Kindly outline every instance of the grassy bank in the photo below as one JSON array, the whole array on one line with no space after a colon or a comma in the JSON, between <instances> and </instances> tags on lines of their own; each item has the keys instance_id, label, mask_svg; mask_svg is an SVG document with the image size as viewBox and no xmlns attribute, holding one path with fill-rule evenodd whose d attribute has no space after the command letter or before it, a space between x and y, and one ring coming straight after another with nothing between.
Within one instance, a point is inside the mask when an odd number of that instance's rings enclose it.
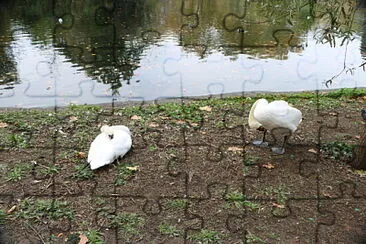
<instances>
[{"instance_id":1,"label":"grassy bank","mask_svg":"<svg viewBox=\"0 0 366 244\"><path fill-rule=\"evenodd\" d=\"M187 240L192 242L237 243L239 239L273 243L286 239L288 234L285 230L303 225L303 240L311 239L313 229L307 225L313 217L297 219L292 225L287 223L282 225L283 232L273 229L266 221L248 226L262 226L262 230L252 229L235 235L215 222L219 221L226 222L225 217L216 217L215 213L241 214L245 210L248 216L274 219L277 227L279 216L286 217L286 205L290 201L306 197L311 200L337 198L340 182L355 182L355 186L364 186L363 173L351 171L346 164L352 155L352 148L356 145L363 130L363 124L359 114L360 109L365 107L366 89L343 89L324 93L311 93L257 94L247 97L207 98L178 100L174 102L162 101L153 104L133 105L70 105L64 108L50 109L1 109L0 114L0 182L2 182L0 198L0 223L6 226L16 241L20 241L25 229L32 233L34 241L54 242L61 239L77 240L84 236L93 243L114 243L116 236L121 242L147 241L157 237L160 243ZM269 100L284 99L302 111L305 118L296 134L292 136L289 148L285 155L273 156L267 150L251 146L249 142L260 135L246 130L247 117L252 103L263 96ZM132 129L134 149L119 163L95 172L84 166L90 143L98 133L100 124L124 124ZM183 219L188 208L212 222L211 226L194 231L185 229L176 219ZM145 195L162 196L158 207L147 205ZM212 201L220 200L220 205L211 206L207 195L200 195L207 191L217 195ZM206 189L207 185L214 186L218 182L228 187L221 196L220 190ZM319 197L314 174L318 174L324 185ZM307 202L299 202L299 209L308 209ZM189 184L190 192L186 196L183 184ZM51 231L43 231L50 223L54 224ZM357 215L363 211L356 200ZM209 206L200 213L202 204L206 202ZM245 195L241 183L245 181L247 185ZM206 214L206 210L214 216L212 220ZM69 229L61 229L66 223L70 225ZM338 215L348 212L339 210ZM269 216L262 216L266 210Z\"/></svg>"}]
</instances>

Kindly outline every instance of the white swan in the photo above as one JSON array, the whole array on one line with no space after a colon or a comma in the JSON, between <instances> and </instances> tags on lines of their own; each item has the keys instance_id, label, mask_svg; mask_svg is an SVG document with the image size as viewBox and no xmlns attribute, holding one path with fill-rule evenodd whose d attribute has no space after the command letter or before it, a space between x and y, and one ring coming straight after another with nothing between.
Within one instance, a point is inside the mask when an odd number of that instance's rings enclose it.
<instances>
[{"instance_id":1,"label":"white swan","mask_svg":"<svg viewBox=\"0 0 366 244\"><path fill-rule=\"evenodd\" d=\"M100 128L101 132L93 141L90 146L87 161L90 166L92 170L99 168L105 165L110 164L120 157L122 158L130 149L132 145L131 131L126 126L120 125L112 126L104 125Z\"/></svg>"},{"instance_id":2,"label":"white swan","mask_svg":"<svg viewBox=\"0 0 366 244\"><path fill-rule=\"evenodd\" d=\"M284 130L289 133L284 133L284 140L282 146L279 148L272 148L272 151L279 154L284 154L284 146L287 141L289 136L294 132L295 132L302 120L302 115L301 111L289 105L286 101L280 100L273 101L270 103L265 99L258 99L252 106L250 112L248 120L249 126L250 128L264 131L264 133L262 141L254 141L253 144L258 145L267 145L265 141L265 136L268 129L272 134L274 130Z\"/></svg>"}]
</instances>

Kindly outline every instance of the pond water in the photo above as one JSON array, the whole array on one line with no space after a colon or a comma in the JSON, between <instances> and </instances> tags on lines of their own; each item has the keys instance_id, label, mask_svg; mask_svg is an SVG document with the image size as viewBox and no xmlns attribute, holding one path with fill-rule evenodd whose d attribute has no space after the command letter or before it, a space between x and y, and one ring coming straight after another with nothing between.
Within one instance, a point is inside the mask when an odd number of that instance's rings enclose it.
<instances>
[{"instance_id":1,"label":"pond water","mask_svg":"<svg viewBox=\"0 0 366 244\"><path fill-rule=\"evenodd\" d=\"M365 11L356 1L316 1L311 0L287 1L263 0L252 1L242 0L168 0L84 1L38 0L30 1L10 0L0 2L0 107L11 107L63 106L69 103L84 104L107 103L113 101L132 101L153 100L168 97L183 97L253 92L251 91L280 92L332 89L347 87L366 87L366 74L361 66L365 61L366 40Z\"/></svg>"}]
</instances>

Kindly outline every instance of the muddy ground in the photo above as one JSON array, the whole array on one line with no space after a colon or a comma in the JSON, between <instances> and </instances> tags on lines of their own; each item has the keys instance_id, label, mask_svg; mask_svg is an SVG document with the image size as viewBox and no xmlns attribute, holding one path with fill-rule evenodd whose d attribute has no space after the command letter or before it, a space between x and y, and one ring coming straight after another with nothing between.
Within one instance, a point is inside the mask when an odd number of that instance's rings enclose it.
<instances>
[{"instance_id":1,"label":"muddy ground","mask_svg":"<svg viewBox=\"0 0 366 244\"><path fill-rule=\"evenodd\" d=\"M1 110L0 115L0 219L6 234L5 243L228 243L366 243L366 182L365 171L354 170L347 164L352 158L353 147L359 145L361 136L365 131L365 124L360 115L360 110L365 107L366 91L354 95L344 94L325 97L313 94L297 96L285 95L268 96L270 100L281 98L287 100L302 111L304 119L298 129L290 138L284 155L276 155L268 148L256 147L251 144L251 140L261 138L261 132L249 130L247 123L250 106L256 98L190 99L181 102L134 106L115 105L99 106L70 106L66 108L27 110ZM133 131L133 148L121 161L92 172L85 164L89 145L98 133L101 124L125 124ZM274 145L276 136L267 138Z\"/></svg>"}]
</instances>

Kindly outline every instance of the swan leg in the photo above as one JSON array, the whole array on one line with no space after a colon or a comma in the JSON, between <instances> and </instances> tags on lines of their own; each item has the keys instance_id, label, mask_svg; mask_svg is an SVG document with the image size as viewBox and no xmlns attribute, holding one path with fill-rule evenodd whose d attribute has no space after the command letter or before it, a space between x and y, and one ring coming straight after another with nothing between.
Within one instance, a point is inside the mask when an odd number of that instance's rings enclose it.
<instances>
[{"instance_id":1,"label":"swan leg","mask_svg":"<svg viewBox=\"0 0 366 244\"><path fill-rule=\"evenodd\" d=\"M264 129L263 136L262 140L254 140L252 143L253 145L263 147L268 147L268 142L265 142L265 138L267 131L268 130Z\"/></svg>"},{"instance_id":2,"label":"swan leg","mask_svg":"<svg viewBox=\"0 0 366 244\"><path fill-rule=\"evenodd\" d=\"M285 150L284 148L286 143L287 143L288 138L290 137L286 135L285 134L283 142L281 146L282 147L273 147L271 148L272 152L273 152L277 154L284 154Z\"/></svg>"}]
</instances>

